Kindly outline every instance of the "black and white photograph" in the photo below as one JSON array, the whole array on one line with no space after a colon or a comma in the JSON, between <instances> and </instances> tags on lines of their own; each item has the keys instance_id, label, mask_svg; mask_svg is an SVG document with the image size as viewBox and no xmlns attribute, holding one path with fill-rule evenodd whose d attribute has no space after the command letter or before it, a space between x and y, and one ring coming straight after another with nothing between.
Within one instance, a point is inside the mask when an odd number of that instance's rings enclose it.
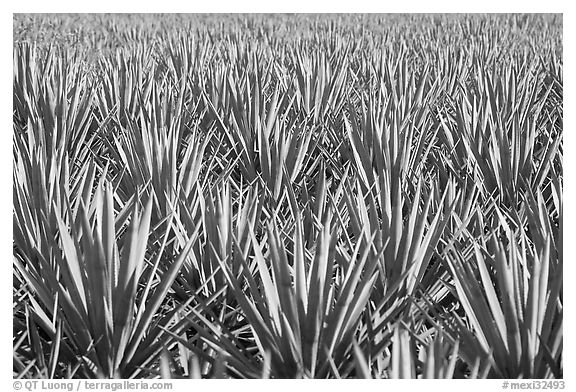
<instances>
[{"instance_id":1,"label":"black and white photograph","mask_svg":"<svg viewBox=\"0 0 576 392\"><path fill-rule=\"evenodd\" d=\"M49 390L139 389L177 379L380 379L385 389L387 379L499 379L495 389L563 389L563 319L563 121L563 13L237 13L12 13L12 147L12 389ZM98 384L96 380L116 380L118 384Z\"/></svg>"}]
</instances>

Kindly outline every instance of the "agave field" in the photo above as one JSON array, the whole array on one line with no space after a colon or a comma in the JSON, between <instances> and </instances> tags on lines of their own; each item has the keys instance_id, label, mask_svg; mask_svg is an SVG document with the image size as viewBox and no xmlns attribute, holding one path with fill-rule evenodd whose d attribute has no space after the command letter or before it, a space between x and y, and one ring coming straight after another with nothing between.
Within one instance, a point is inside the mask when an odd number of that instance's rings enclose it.
<instances>
[{"instance_id":1,"label":"agave field","mask_svg":"<svg viewBox=\"0 0 576 392\"><path fill-rule=\"evenodd\" d=\"M13 377L32 378L563 378L563 75L561 15L310 15L16 15L13 23Z\"/></svg>"}]
</instances>

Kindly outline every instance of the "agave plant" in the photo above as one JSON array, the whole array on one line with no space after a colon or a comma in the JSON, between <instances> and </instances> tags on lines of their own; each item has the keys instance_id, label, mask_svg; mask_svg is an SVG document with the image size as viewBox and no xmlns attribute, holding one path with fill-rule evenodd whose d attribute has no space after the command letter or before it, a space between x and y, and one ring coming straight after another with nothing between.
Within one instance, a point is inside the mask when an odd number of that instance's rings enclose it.
<instances>
[{"instance_id":1,"label":"agave plant","mask_svg":"<svg viewBox=\"0 0 576 392\"><path fill-rule=\"evenodd\" d=\"M14 15L13 124L13 369L14 377L231 378L563 378L563 234L563 105L562 17L558 15L350 15Z\"/></svg>"}]
</instances>

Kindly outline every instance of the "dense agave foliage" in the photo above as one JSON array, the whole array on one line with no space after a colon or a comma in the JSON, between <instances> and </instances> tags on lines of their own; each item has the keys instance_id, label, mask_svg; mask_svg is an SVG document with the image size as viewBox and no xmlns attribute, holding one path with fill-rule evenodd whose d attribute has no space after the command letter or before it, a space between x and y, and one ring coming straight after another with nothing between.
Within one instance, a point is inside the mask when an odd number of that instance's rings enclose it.
<instances>
[{"instance_id":1,"label":"dense agave foliage","mask_svg":"<svg viewBox=\"0 0 576 392\"><path fill-rule=\"evenodd\" d=\"M553 15L305 15L14 16L13 135L13 373L15 377L78 378L226 377L235 378L562 378L563 302L562 286L563 120L562 16Z\"/></svg>"}]
</instances>

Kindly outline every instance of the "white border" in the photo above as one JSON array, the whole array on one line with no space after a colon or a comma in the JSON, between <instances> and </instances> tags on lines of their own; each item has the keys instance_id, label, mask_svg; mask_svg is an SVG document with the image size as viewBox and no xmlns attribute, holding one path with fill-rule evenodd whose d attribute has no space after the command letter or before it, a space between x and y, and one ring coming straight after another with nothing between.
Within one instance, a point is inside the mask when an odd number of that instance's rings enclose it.
<instances>
[{"instance_id":1,"label":"white border","mask_svg":"<svg viewBox=\"0 0 576 392\"><path fill-rule=\"evenodd\" d=\"M569 285L565 285L564 298L568 298L565 315L564 371L567 390L575 390L576 386L572 377L574 339L572 334L574 289L570 282L575 272L570 250L574 232L571 223L576 221L576 216L571 202L575 195L574 184L575 121L574 116L575 101L574 96L575 87L574 28L576 21L567 1L550 1L506 2L493 0L472 2L437 0L424 0L395 2L359 0L347 1L327 1L291 0L282 4L259 0L226 0L190 1L124 2L101 0L90 4L71 1L35 1L5 4L8 9L0 16L2 36L1 89L4 93L1 118L4 125L2 134L0 175L2 215L0 230L0 239L6 271L0 275L0 286L4 292L0 298L0 305L6 318L5 322L0 324L3 332L0 349L0 372L3 390L12 390L12 348L10 339L12 328L12 274L8 272L12 262L12 57L12 13L49 12L82 12L86 13L101 12L117 13L126 12L158 13L235 12L252 13L256 12L275 13L383 13L392 12L441 13L450 12L475 13L479 12L502 13L513 12L564 13L564 104L565 109L564 127L565 131L564 150L564 207L564 242L565 274ZM228 382L204 380L199 384L176 380L174 390L186 391L196 387L207 388L267 390L271 387L288 388L326 388L342 390L360 387L397 390L403 388L422 387L426 390L439 391L488 391L501 390L501 380L474 381L470 380L443 380L417 381L385 380L381 385L379 381L359 380L337 382L331 381L246 381Z\"/></svg>"}]
</instances>

